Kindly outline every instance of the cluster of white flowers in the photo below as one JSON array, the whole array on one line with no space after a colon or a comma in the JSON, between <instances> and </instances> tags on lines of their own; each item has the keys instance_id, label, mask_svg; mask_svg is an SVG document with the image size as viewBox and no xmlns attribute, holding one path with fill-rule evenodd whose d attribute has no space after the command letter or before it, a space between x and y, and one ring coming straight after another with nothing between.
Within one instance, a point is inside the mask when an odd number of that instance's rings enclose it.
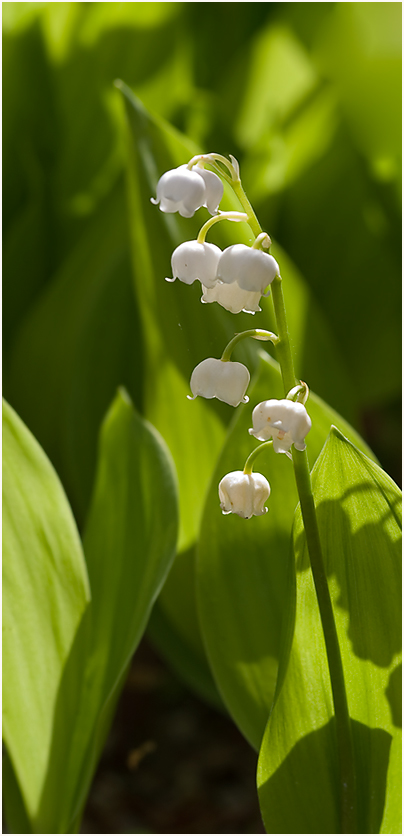
<instances>
[{"instance_id":1,"label":"cluster of white flowers","mask_svg":"<svg viewBox=\"0 0 404 836\"><path fill-rule=\"evenodd\" d=\"M173 276L166 281L179 280L189 285L198 279L202 287L201 301L205 303L217 302L232 313L248 312L252 314L260 310L259 300L279 272L279 266L272 256L260 250L241 244L237 244L222 251L216 245L192 240L180 244L173 253L171 261ZM197 164L190 169L185 165L165 173L160 179L157 186L157 198L151 201L160 205L161 211L170 213L178 211L183 217L192 217L195 211L203 206L213 215L217 214L218 208L223 192L223 185L219 177L214 173L206 170Z\"/></svg>"},{"instance_id":2,"label":"cluster of white flowers","mask_svg":"<svg viewBox=\"0 0 404 836\"><path fill-rule=\"evenodd\" d=\"M230 246L223 251L217 246L198 239L180 244L173 253L171 261L173 277L166 280L172 282L177 279L189 285L198 279L202 286L202 303L216 302L233 313L260 311L259 300L276 277L280 276L278 264L273 257L258 246L269 246L271 240L262 232L252 248L240 243ZM165 173L157 183L157 198L152 200L165 213L177 212L184 217L192 217L197 209L205 206L212 215L218 215L218 207L223 194L223 184L216 174L203 168L203 163L192 165L191 163ZM303 403L293 400L294 390L286 398L268 400L258 404L251 413L253 426L248 432L262 442L272 441L275 453L285 453L290 456L291 446L300 451L306 450L305 438L311 427L311 421ZM216 398L234 407L249 401L246 392L250 379L249 371L243 364L223 358L206 358L194 370L189 383L193 397ZM270 494L270 486L263 474L251 472L246 463L244 470L231 472L224 476L219 485L220 506L224 514L234 513L246 519L265 514L268 509L264 504ZM234 212L240 216L229 219L240 220L248 217ZM237 162L232 157L232 162L238 172Z\"/></svg>"},{"instance_id":3,"label":"cluster of white flowers","mask_svg":"<svg viewBox=\"0 0 404 836\"><path fill-rule=\"evenodd\" d=\"M253 314L261 309L258 304L261 296L266 295L265 291L279 273L279 267L275 259L267 253L242 244L233 245L222 251L216 245L194 241L188 241L178 246L174 252L171 260L173 276L169 281L179 280L189 285L198 279L202 286L202 302L206 303L217 302L232 313L248 312Z\"/></svg>"}]
</instances>

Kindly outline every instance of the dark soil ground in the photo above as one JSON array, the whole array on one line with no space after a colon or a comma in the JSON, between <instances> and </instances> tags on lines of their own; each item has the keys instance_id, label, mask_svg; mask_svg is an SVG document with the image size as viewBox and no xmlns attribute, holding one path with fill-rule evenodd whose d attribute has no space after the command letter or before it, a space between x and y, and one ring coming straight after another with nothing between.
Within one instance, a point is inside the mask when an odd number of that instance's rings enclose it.
<instances>
[{"instance_id":1,"label":"dark soil ground","mask_svg":"<svg viewBox=\"0 0 404 836\"><path fill-rule=\"evenodd\" d=\"M89 797L82 825L81 833L133 833L176 834L264 833L255 789L256 754L229 719L200 700L183 687L145 640L135 655L127 682L121 697L114 722Z\"/></svg>"}]
</instances>

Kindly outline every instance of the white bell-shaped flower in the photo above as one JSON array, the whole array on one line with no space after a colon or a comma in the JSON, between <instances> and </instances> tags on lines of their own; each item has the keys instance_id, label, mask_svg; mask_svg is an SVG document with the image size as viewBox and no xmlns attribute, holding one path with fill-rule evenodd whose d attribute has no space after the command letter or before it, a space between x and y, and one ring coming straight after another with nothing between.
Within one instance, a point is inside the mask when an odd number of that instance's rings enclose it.
<instances>
[{"instance_id":1,"label":"white bell-shaped flower","mask_svg":"<svg viewBox=\"0 0 404 836\"><path fill-rule=\"evenodd\" d=\"M208 172L196 165L191 170L184 164L175 169L165 172L159 180L157 186L157 199L151 198L151 203L160 204L161 211L168 213L173 213L178 211L181 216L188 218L193 216L196 210L203 206L207 207L211 214L216 214L223 191L223 185L219 177L212 172Z\"/></svg>"},{"instance_id":2,"label":"white bell-shaped flower","mask_svg":"<svg viewBox=\"0 0 404 836\"><path fill-rule=\"evenodd\" d=\"M211 215L217 214L219 204L223 196L224 188L222 181L215 173L196 165L192 170L198 173L203 179L205 183L205 201L203 205L206 207Z\"/></svg>"},{"instance_id":3,"label":"white bell-shaped flower","mask_svg":"<svg viewBox=\"0 0 404 836\"><path fill-rule=\"evenodd\" d=\"M262 310L258 304L262 293L256 292L251 292L241 289L237 282L230 284L225 284L221 282L217 282L209 289L203 282L202 287L203 294L200 300L204 303L209 303L216 302L229 311L235 314L242 312L253 314Z\"/></svg>"},{"instance_id":4,"label":"white bell-shaped flower","mask_svg":"<svg viewBox=\"0 0 404 836\"><path fill-rule=\"evenodd\" d=\"M247 474L242 471L236 471L226 474L219 484L219 495L221 511L225 514L233 513L247 519L265 514L269 509L263 505L270 495L270 486L266 478L261 473L255 473Z\"/></svg>"},{"instance_id":5,"label":"white bell-shaped flower","mask_svg":"<svg viewBox=\"0 0 404 836\"><path fill-rule=\"evenodd\" d=\"M223 252L219 262L217 276L220 281L229 284L236 282L242 290L258 293L263 296L265 290L279 273L279 267L275 259L264 251L241 244L237 244L226 248Z\"/></svg>"},{"instance_id":6,"label":"white bell-shaped flower","mask_svg":"<svg viewBox=\"0 0 404 836\"><path fill-rule=\"evenodd\" d=\"M234 407L238 406L241 402L245 403L249 400L245 393L250 381L250 375L247 367L240 363L213 358L207 358L197 365L191 374L190 387L193 394L193 399L199 396L209 399L216 398Z\"/></svg>"},{"instance_id":7,"label":"white bell-shaped flower","mask_svg":"<svg viewBox=\"0 0 404 836\"><path fill-rule=\"evenodd\" d=\"M254 409L252 414L253 428L248 432L259 440L264 441L272 438L275 452L280 453L288 453L293 443L297 450L302 451L306 449L305 438L311 428L311 420L303 404L286 399L271 399L258 404Z\"/></svg>"},{"instance_id":8,"label":"white bell-shaped flower","mask_svg":"<svg viewBox=\"0 0 404 836\"><path fill-rule=\"evenodd\" d=\"M198 279L203 285L209 288L213 287L216 281L216 275L217 265L222 252L216 245L207 243L199 243L195 240L182 243L174 250L171 260L173 275L172 279L167 278L167 281L173 281L177 278L181 281L189 285Z\"/></svg>"}]
</instances>

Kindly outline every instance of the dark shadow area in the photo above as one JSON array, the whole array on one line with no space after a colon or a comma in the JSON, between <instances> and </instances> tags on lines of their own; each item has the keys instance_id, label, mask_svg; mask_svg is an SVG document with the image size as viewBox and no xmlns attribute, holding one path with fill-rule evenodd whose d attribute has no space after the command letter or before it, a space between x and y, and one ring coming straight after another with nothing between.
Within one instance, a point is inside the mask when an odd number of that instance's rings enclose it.
<instances>
[{"instance_id":1,"label":"dark shadow area","mask_svg":"<svg viewBox=\"0 0 404 836\"><path fill-rule=\"evenodd\" d=\"M402 665L401 663L391 672L388 685L385 691L385 694L389 702L393 724L398 728L402 728Z\"/></svg>"},{"instance_id":2,"label":"dark shadow area","mask_svg":"<svg viewBox=\"0 0 404 836\"><path fill-rule=\"evenodd\" d=\"M207 705L183 687L144 639L136 653L117 707L116 714L88 797L80 832L100 834L121 833L213 833L264 833L258 802L255 780L257 756L233 723L225 714ZM62 686L54 729L56 736L61 730L58 725L65 704L64 737L70 732L65 705L70 696ZM56 805L61 803L66 787L52 786L52 767L57 756L56 750L51 757L46 793L52 792ZM3 832L27 832L22 807L21 815L14 820L15 831L7 822ZM11 788L15 798L20 798L18 787L13 781Z\"/></svg>"},{"instance_id":3,"label":"dark shadow area","mask_svg":"<svg viewBox=\"0 0 404 836\"><path fill-rule=\"evenodd\" d=\"M194 696L182 686L151 648L147 641L143 641L138 649L119 703L115 719L89 795L81 828L81 833L264 833L255 786L256 755L229 718Z\"/></svg>"},{"instance_id":4,"label":"dark shadow area","mask_svg":"<svg viewBox=\"0 0 404 836\"><path fill-rule=\"evenodd\" d=\"M338 771L334 719L324 727L308 734L297 743L271 778L261 787L260 796L267 833L341 833L341 829L338 784ZM382 729L372 729L356 721L352 721L354 744L358 778L357 783L358 833L379 833L384 807L391 736Z\"/></svg>"},{"instance_id":5,"label":"dark shadow area","mask_svg":"<svg viewBox=\"0 0 404 836\"><path fill-rule=\"evenodd\" d=\"M376 488L376 484L369 482L349 488L340 499L324 501L316 507L320 533L324 546L325 569L328 577L336 576L339 589L337 604L349 613L349 626L347 634L351 642L354 654L362 659L369 660L379 667L388 667L396 654L400 652L402 644L401 627L401 605L392 599L391 592L401 589L401 549L399 540L394 540L387 524L392 515L396 517L398 500L397 496L386 496L385 515L372 524L368 522L352 530L350 517L344 510L344 504L348 498L357 495L357 512L360 519L364 498L359 495L369 493L365 501L370 502L372 488ZM297 571L305 571L310 567L306 548L303 557L297 564ZM380 639L376 642L371 639L376 631ZM335 555L344 555L344 559L335 560ZM373 627L369 631L369 621Z\"/></svg>"}]
</instances>

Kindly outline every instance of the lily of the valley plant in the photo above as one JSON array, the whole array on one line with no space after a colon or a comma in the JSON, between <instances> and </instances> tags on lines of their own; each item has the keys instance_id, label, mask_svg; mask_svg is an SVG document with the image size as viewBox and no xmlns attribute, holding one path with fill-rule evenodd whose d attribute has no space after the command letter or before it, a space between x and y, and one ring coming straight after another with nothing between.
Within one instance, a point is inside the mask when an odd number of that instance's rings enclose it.
<instances>
[{"instance_id":1,"label":"lily of the valley plant","mask_svg":"<svg viewBox=\"0 0 404 836\"><path fill-rule=\"evenodd\" d=\"M202 303L216 303L235 315L243 311L252 314L260 310L260 297L272 295L278 334L259 329L252 329L237 334L224 349L221 358L203 358L191 374L190 385L192 397L216 398L234 407L247 404L250 373L246 366L231 359L233 349L244 338L270 341L274 345L282 376L284 396L277 400L269 390L267 400L254 405L249 433L261 443L252 450L243 468L223 475L218 486L220 507L224 514L234 514L247 520L264 515L271 509L271 487L265 476L252 470L256 459L260 454L269 454L276 468L274 454L285 453L293 467L325 646L335 719L337 768L335 775L340 813L340 830L344 833L360 832L357 817L357 786L352 725L348 704L343 664L327 577L306 449L306 438L312 426L306 404L309 393L307 383L296 379L288 331L280 267L270 252L271 238L261 227L241 184L239 166L234 157L227 158L215 153L195 156L185 165L163 174L157 185L157 198L152 200L164 212L177 212L189 218L201 207L207 208L212 217L203 224L196 239L182 243L173 252L171 261L172 275L167 281L178 280L188 285L200 281ZM218 223L243 221L249 225L253 240L251 247L238 242L222 251L214 242L206 242L206 236ZM240 211L220 212L219 206L223 191L223 180L231 186L240 205Z\"/></svg>"}]
</instances>

